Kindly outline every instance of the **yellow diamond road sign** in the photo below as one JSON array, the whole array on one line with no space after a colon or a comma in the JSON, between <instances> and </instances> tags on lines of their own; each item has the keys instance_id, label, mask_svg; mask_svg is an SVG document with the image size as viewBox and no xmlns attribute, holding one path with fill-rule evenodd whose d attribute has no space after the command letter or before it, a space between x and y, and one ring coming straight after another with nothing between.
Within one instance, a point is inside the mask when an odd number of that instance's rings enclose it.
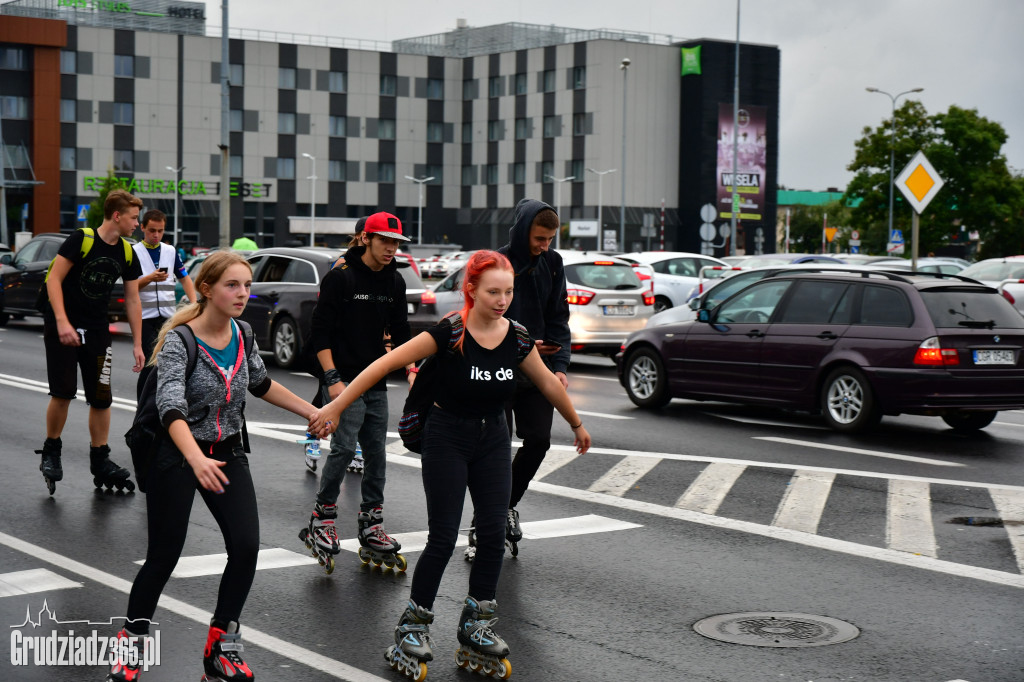
<instances>
[{"instance_id":1,"label":"yellow diamond road sign","mask_svg":"<svg viewBox=\"0 0 1024 682\"><path fill-rule=\"evenodd\" d=\"M944 184L944 180L940 177L923 153L919 151L895 180L895 184L918 214L922 213L931 200Z\"/></svg>"}]
</instances>

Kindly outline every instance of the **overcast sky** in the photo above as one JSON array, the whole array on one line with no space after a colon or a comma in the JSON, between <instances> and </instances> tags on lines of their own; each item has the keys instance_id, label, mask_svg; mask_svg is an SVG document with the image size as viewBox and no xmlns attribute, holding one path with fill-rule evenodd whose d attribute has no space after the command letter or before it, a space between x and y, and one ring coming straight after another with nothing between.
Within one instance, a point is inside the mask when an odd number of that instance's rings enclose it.
<instances>
[{"instance_id":1,"label":"overcast sky","mask_svg":"<svg viewBox=\"0 0 1024 682\"><path fill-rule=\"evenodd\" d=\"M932 115L953 105L977 109L982 116L1000 123L1010 136L1003 150L1011 168L1024 169L1024 4L1017 0L742 0L740 40L779 46L781 61L779 182L788 187L820 190L845 186L853 175L846 170L864 126L876 126L891 115L890 98L864 91L869 85L894 94L920 86L926 90L917 96ZM389 0L381 2L302 0L234 0L231 27L386 41L453 30L459 17L476 27L515 21L587 29L603 28L669 34L678 39L709 38L735 40L737 3L733 0L561 0L555 2L536 0ZM220 25L220 3L208 2L208 24Z\"/></svg>"}]
</instances>

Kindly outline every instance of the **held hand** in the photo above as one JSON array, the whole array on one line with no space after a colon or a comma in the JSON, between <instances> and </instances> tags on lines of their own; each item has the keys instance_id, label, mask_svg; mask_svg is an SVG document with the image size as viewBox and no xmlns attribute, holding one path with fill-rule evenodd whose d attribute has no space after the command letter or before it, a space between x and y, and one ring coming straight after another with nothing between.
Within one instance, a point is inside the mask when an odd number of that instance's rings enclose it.
<instances>
[{"instance_id":1,"label":"held hand","mask_svg":"<svg viewBox=\"0 0 1024 682\"><path fill-rule=\"evenodd\" d=\"M582 425L574 430L575 441L574 444L579 454L584 454L591 448L591 439L590 435Z\"/></svg>"},{"instance_id":2,"label":"held hand","mask_svg":"<svg viewBox=\"0 0 1024 682\"><path fill-rule=\"evenodd\" d=\"M567 391L568 388L568 380L566 374L563 372L555 372L556 379L558 378L562 385Z\"/></svg>"},{"instance_id":3,"label":"held hand","mask_svg":"<svg viewBox=\"0 0 1024 682\"><path fill-rule=\"evenodd\" d=\"M221 467L225 466L226 462L212 459L205 456L202 456L195 461L190 463L199 482L204 488L218 494L225 492L222 486L230 484L225 474L221 471Z\"/></svg>"},{"instance_id":4,"label":"held hand","mask_svg":"<svg viewBox=\"0 0 1024 682\"><path fill-rule=\"evenodd\" d=\"M80 346L83 342L78 331L68 322L58 322L57 327L59 338L62 345L69 346Z\"/></svg>"},{"instance_id":5,"label":"held hand","mask_svg":"<svg viewBox=\"0 0 1024 682\"><path fill-rule=\"evenodd\" d=\"M322 438L333 433L337 429L337 424L340 418L340 413L332 409L327 405L310 416L308 430L312 433L316 433Z\"/></svg>"},{"instance_id":6,"label":"held hand","mask_svg":"<svg viewBox=\"0 0 1024 682\"><path fill-rule=\"evenodd\" d=\"M141 371L145 365L146 361L146 357L141 347L137 345L133 347L134 364L132 370L132 371L137 373Z\"/></svg>"}]
</instances>

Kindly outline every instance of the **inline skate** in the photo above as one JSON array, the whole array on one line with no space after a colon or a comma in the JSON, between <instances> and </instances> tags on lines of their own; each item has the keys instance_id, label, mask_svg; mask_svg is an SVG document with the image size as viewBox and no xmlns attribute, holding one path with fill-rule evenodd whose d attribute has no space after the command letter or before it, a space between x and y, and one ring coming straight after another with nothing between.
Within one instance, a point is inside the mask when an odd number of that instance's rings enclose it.
<instances>
[{"instance_id":1,"label":"inline skate","mask_svg":"<svg viewBox=\"0 0 1024 682\"><path fill-rule=\"evenodd\" d=\"M231 621L223 629L211 623L205 648L203 661L205 673L201 682L235 682L242 681L251 682L254 678L254 674L246 663L242 659L240 655L243 649L240 639L239 627L237 622Z\"/></svg>"},{"instance_id":2,"label":"inline skate","mask_svg":"<svg viewBox=\"0 0 1024 682\"><path fill-rule=\"evenodd\" d=\"M523 534L520 522L518 510L511 508L507 510L506 523L506 546L513 557L517 557L518 553L518 542L522 540Z\"/></svg>"},{"instance_id":3,"label":"inline skate","mask_svg":"<svg viewBox=\"0 0 1024 682\"><path fill-rule=\"evenodd\" d=\"M127 469L116 464L109 457L110 449L107 444L97 447L90 446L90 471L94 477L93 482L97 489L105 487L109 492L114 486L120 492L126 490L130 493L135 490L135 483L129 479L131 472Z\"/></svg>"},{"instance_id":4,"label":"inline skate","mask_svg":"<svg viewBox=\"0 0 1024 682\"><path fill-rule=\"evenodd\" d=\"M136 682L139 678L143 660L143 636L130 634L126 629L121 629L116 636L117 642L115 651L112 653L115 659L105 682ZM135 652L134 658L129 652L132 648ZM130 638L136 638L133 643Z\"/></svg>"},{"instance_id":5,"label":"inline skate","mask_svg":"<svg viewBox=\"0 0 1024 682\"><path fill-rule=\"evenodd\" d=\"M464 552L464 559L469 562L474 561L477 549L476 538L475 519L474 524L469 528L468 535L468 545Z\"/></svg>"},{"instance_id":6,"label":"inline skate","mask_svg":"<svg viewBox=\"0 0 1024 682\"><path fill-rule=\"evenodd\" d=\"M495 600L485 600L479 601L467 595L460 619L457 635L460 645L455 655L456 663L461 667L480 674L505 680L511 676L512 668L508 658L509 648L505 641L493 631L492 627L497 621L496 615L497 604Z\"/></svg>"},{"instance_id":7,"label":"inline skate","mask_svg":"<svg viewBox=\"0 0 1024 682\"><path fill-rule=\"evenodd\" d=\"M61 461L61 454L62 442L59 437L55 439L47 438L44 442L43 448L34 452L41 455L41 462L39 467L51 496L55 493L56 483L63 479L63 471Z\"/></svg>"},{"instance_id":8,"label":"inline skate","mask_svg":"<svg viewBox=\"0 0 1024 682\"><path fill-rule=\"evenodd\" d=\"M361 546L358 553L360 559L365 565L371 562L378 567L382 565L386 568L404 572L408 565L404 556L398 553L401 547L400 543L386 534L383 528L382 508L378 506L370 510L358 512L358 540Z\"/></svg>"},{"instance_id":9,"label":"inline skate","mask_svg":"<svg viewBox=\"0 0 1024 682\"><path fill-rule=\"evenodd\" d=\"M351 473L362 474L365 466L365 464L360 444L357 441L355 455L347 467L347 471Z\"/></svg>"},{"instance_id":10,"label":"inline skate","mask_svg":"<svg viewBox=\"0 0 1024 682\"><path fill-rule=\"evenodd\" d=\"M335 557L340 551L340 545L335 526L335 521L338 515L336 504L324 505L316 503L307 527L300 530L299 537L324 569L328 575L333 572L335 565Z\"/></svg>"},{"instance_id":11,"label":"inline skate","mask_svg":"<svg viewBox=\"0 0 1024 682\"><path fill-rule=\"evenodd\" d=\"M428 629L434 618L434 614L429 610L416 604L410 600L395 630L395 644L389 647L385 654L385 658L391 667L417 682L424 680L427 674L427 662L433 660L432 643Z\"/></svg>"},{"instance_id":12,"label":"inline skate","mask_svg":"<svg viewBox=\"0 0 1024 682\"><path fill-rule=\"evenodd\" d=\"M321 457L320 446L320 439L307 431L305 439L298 440L295 442L304 446L305 460L305 464L309 472L313 473L317 472L318 462Z\"/></svg>"}]
</instances>

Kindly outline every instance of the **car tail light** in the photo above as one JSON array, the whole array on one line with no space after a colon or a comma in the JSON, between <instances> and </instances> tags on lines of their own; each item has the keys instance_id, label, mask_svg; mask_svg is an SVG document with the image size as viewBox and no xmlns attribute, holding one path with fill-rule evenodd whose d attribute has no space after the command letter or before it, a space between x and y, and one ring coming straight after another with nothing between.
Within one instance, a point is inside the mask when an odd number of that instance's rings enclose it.
<instances>
[{"instance_id":1,"label":"car tail light","mask_svg":"<svg viewBox=\"0 0 1024 682\"><path fill-rule=\"evenodd\" d=\"M434 292L429 290L425 290L421 295L421 305L432 305L436 304L436 296Z\"/></svg>"},{"instance_id":2,"label":"car tail light","mask_svg":"<svg viewBox=\"0 0 1024 682\"><path fill-rule=\"evenodd\" d=\"M596 261L592 264L595 265L605 265L610 266L615 265L615 261Z\"/></svg>"},{"instance_id":3,"label":"car tail light","mask_svg":"<svg viewBox=\"0 0 1024 682\"><path fill-rule=\"evenodd\" d=\"M652 292L645 292L643 295L643 301L644 305L648 305L649 306L654 304L655 298Z\"/></svg>"},{"instance_id":4,"label":"car tail light","mask_svg":"<svg viewBox=\"0 0 1024 682\"><path fill-rule=\"evenodd\" d=\"M921 343L915 354L914 361L914 365L937 366L942 366L959 365L959 355L957 349L953 348L942 348L939 337L930 337Z\"/></svg>"},{"instance_id":5,"label":"car tail light","mask_svg":"<svg viewBox=\"0 0 1024 682\"><path fill-rule=\"evenodd\" d=\"M569 288L571 289L567 289L567 301L569 304L580 305L587 305L594 297L596 293L583 289Z\"/></svg>"},{"instance_id":6,"label":"car tail light","mask_svg":"<svg viewBox=\"0 0 1024 682\"><path fill-rule=\"evenodd\" d=\"M573 352L577 352L581 351L585 349L585 345L581 344L572 344L569 349Z\"/></svg>"},{"instance_id":7,"label":"car tail light","mask_svg":"<svg viewBox=\"0 0 1024 682\"><path fill-rule=\"evenodd\" d=\"M1004 288L1000 292L1005 299L1012 305L1015 305L1015 298Z\"/></svg>"}]
</instances>

